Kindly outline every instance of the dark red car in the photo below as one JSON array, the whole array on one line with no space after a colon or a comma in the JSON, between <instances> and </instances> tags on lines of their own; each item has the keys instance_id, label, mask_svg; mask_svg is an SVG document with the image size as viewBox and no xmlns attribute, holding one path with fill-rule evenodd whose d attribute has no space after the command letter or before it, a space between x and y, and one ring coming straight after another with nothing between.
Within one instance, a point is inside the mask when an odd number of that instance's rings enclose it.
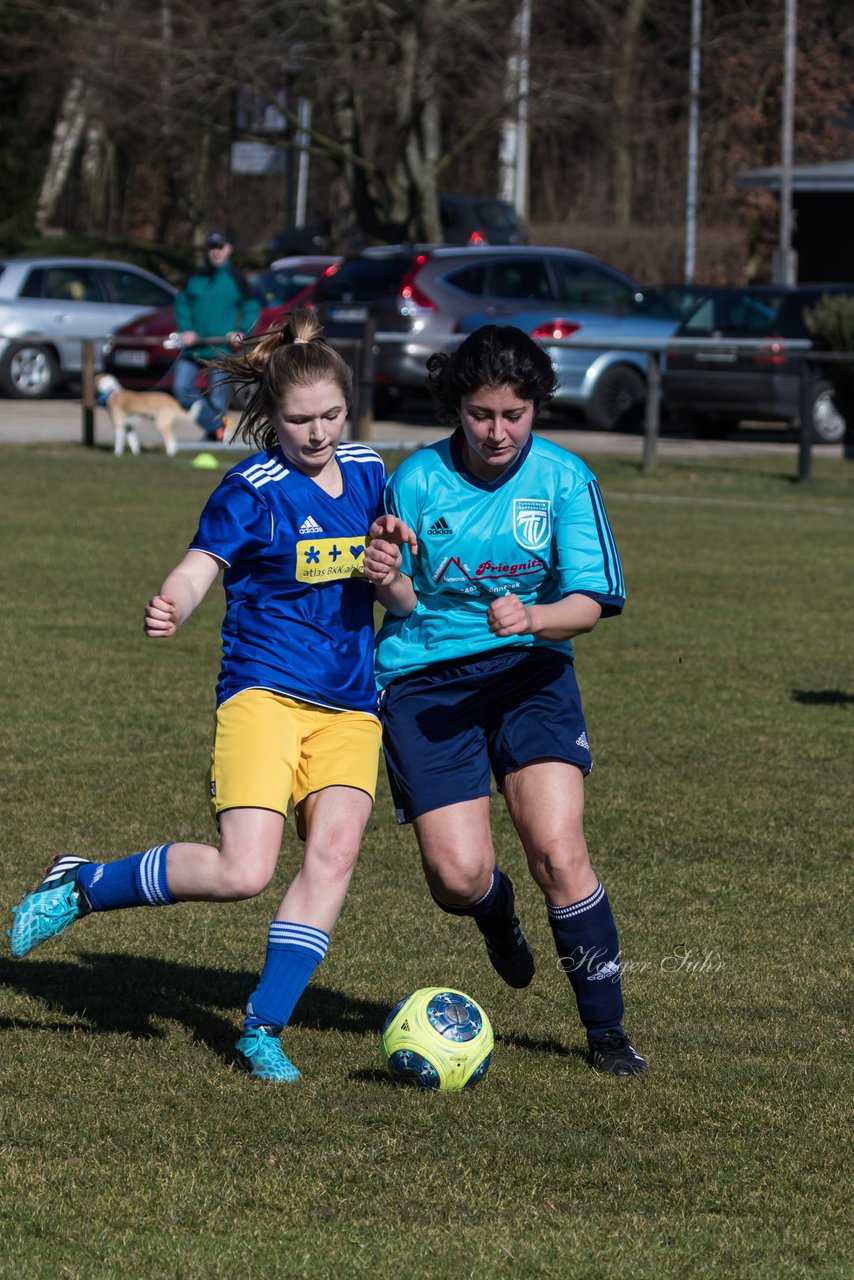
<instances>
[{"instance_id":1,"label":"dark red car","mask_svg":"<svg viewBox=\"0 0 854 1280\"><path fill-rule=\"evenodd\" d=\"M166 389L171 385L172 368L182 348L177 332L173 306L167 306L152 312L112 332L104 348L104 368L118 379L124 387L135 390ZM338 262L337 258L329 256L282 258L263 270L246 272L246 278L263 304L255 332L261 332L278 324L292 308L311 303L316 282L328 268Z\"/></svg>"}]
</instances>

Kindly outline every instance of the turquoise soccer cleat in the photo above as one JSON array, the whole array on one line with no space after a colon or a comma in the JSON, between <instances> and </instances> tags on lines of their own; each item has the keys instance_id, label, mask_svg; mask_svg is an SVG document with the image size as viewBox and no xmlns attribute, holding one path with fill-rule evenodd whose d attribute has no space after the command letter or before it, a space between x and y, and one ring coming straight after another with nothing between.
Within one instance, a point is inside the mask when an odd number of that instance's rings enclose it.
<instances>
[{"instance_id":1,"label":"turquoise soccer cleat","mask_svg":"<svg viewBox=\"0 0 854 1280\"><path fill-rule=\"evenodd\" d=\"M13 926L7 933L11 940L11 953L14 958L22 958L51 937L60 935L77 919L89 913L91 908L85 896L76 881L76 874L80 866L86 864L89 860L71 855L60 855L55 858L36 890L24 896L20 904L12 908Z\"/></svg>"},{"instance_id":2,"label":"turquoise soccer cleat","mask_svg":"<svg viewBox=\"0 0 854 1280\"><path fill-rule=\"evenodd\" d=\"M287 1057L282 1048L277 1029L269 1026L246 1029L237 1042L235 1049L237 1064L257 1079L291 1082L301 1079L300 1073Z\"/></svg>"},{"instance_id":3,"label":"turquoise soccer cleat","mask_svg":"<svg viewBox=\"0 0 854 1280\"><path fill-rule=\"evenodd\" d=\"M7 933L11 940L11 953L14 958L22 958L50 938L62 934L68 926L86 912L81 907L80 894L73 883L69 883L41 892L36 891L25 896L21 903L12 908L13 926Z\"/></svg>"}]
</instances>

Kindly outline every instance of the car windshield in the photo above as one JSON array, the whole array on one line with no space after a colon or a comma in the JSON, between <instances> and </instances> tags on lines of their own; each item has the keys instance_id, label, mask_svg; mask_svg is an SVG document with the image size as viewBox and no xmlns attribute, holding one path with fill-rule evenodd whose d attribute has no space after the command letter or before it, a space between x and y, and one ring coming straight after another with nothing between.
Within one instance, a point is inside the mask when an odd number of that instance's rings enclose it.
<instances>
[{"instance_id":1,"label":"car windshield","mask_svg":"<svg viewBox=\"0 0 854 1280\"><path fill-rule=\"evenodd\" d=\"M270 269L247 273L247 279L256 296L263 302L269 305L289 301L316 281L318 272L304 269Z\"/></svg>"},{"instance_id":2,"label":"car windshield","mask_svg":"<svg viewBox=\"0 0 854 1280\"><path fill-rule=\"evenodd\" d=\"M661 319L681 319L689 316L712 290L701 286L681 285L662 285L644 289L634 305L639 314Z\"/></svg>"},{"instance_id":3,"label":"car windshield","mask_svg":"<svg viewBox=\"0 0 854 1280\"><path fill-rule=\"evenodd\" d=\"M736 338L743 337L766 336L774 332L786 298L786 293L769 291L757 295L746 291L728 291L709 295L685 321L680 332L693 337L718 335Z\"/></svg>"},{"instance_id":4,"label":"car windshield","mask_svg":"<svg viewBox=\"0 0 854 1280\"><path fill-rule=\"evenodd\" d=\"M514 230L518 228L520 224L519 216L513 206L499 201L480 201L474 206L478 220L485 226L495 228L499 227Z\"/></svg>"},{"instance_id":5,"label":"car windshield","mask_svg":"<svg viewBox=\"0 0 854 1280\"><path fill-rule=\"evenodd\" d=\"M385 258L360 258L347 261L333 274L322 277L318 284L316 296L318 301L371 301L385 297L395 296L406 272L412 262L410 254Z\"/></svg>"}]
</instances>

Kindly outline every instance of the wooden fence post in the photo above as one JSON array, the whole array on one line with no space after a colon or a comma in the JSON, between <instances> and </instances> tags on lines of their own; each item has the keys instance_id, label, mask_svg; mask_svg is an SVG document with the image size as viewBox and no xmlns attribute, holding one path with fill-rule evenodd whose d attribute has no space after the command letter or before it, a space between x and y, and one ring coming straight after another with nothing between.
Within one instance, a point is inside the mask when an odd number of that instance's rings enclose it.
<instances>
[{"instance_id":1,"label":"wooden fence post","mask_svg":"<svg viewBox=\"0 0 854 1280\"><path fill-rule=\"evenodd\" d=\"M811 475L813 426L812 419L812 370L806 357L802 357L800 362L799 393L799 440L797 481L801 482L809 479Z\"/></svg>"},{"instance_id":2,"label":"wooden fence post","mask_svg":"<svg viewBox=\"0 0 854 1280\"><path fill-rule=\"evenodd\" d=\"M81 379L82 443L84 447L95 447L94 427L95 392L94 379L94 343L90 338L82 341Z\"/></svg>"},{"instance_id":3,"label":"wooden fence post","mask_svg":"<svg viewBox=\"0 0 854 1280\"><path fill-rule=\"evenodd\" d=\"M660 423L660 394L661 382L659 356L658 352L649 352L647 359L647 392L644 422L644 440L642 464L642 470L649 471L655 466Z\"/></svg>"}]
</instances>

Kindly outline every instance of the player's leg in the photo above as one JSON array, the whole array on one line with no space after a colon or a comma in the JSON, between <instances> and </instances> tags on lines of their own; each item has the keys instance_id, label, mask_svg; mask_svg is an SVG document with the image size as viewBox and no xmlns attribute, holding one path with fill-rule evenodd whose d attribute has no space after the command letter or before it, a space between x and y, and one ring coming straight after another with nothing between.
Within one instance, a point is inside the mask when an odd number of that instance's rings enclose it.
<instances>
[{"instance_id":1,"label":"player's leg","mask_svg":"<svg viewBox=\"0 0 854 1280\"><path fill-rule=\"evenodd\" d=\"M379 725L374 717L357 713L333 712L292 703L291 714L302 727L301 757L294 793L297 827L305 842L302 864L287 890L269 930L265 963L259 981L248 1002L244 1030L237 1044L238 1061L257 1078L286 1081L297 1080L300 1074L284 1054L279 1038L320 961L324 958L332 931L343 906L375 795L380 741Z\"/></svg>"},{"instance_id":2,"label":"player's leg","mask_svg":"<svg viewBox=\"0 0 854 1280\"><path fill-rule=\"evenodd\" d=\"M515 911L515 899L512 882L498 866L491 833L489 799L482 797L428 811L415 818L413 824L420 849L425 878L435 903L448 914L472 917L483 937L491 963L505 982L516 988L528 986L535 972L533 954L522 932Z\"/></svg>"},{"instance_id":3,"label":"player's leg","mask_svg":"<svg viewBox=\"0 0 854 1280\"><path fill-rule=\"evenodd\" d=\"M489 798L480 798L425 812L413 820L426 879L435 903L448 914L472 917L482 935L493 967L507 984L518 989L529 985L535 973L534 958L515 913L515 897L512 882L498 866L491 833Z\"/></svg>"},{"instance_id":4,"label":"player's leg","mask_svg":"<svg viewBox=\"0 0 854 1280\"><path fill-rule=\"evenodd\" d=\"M20 959L47 940L64 932L74 921L92 913L137 907L171 905L181 901L234 901L258 895L272 879L281 843L283 815L265 810L236 809L221 815L222 839L220 848L206 844L181 842L159 845L117 860L101 862L70 855L57 856L38 887L13 908L13 926L9 932L13 957Z\"/></svg>"},{"instance_id":5,"label":"player's leg","mask_svg":"<svg viewBox=\"0 0 854 1280\"><path fill-rule=\"evenodd\" d=\"M484 937L491 962L504 981L517 988L527 986L534 974L534 960L515 915L513 885L497 866L489 819L490 771L486 735L479 716L488 701L483 692L492 666L491 662L469 661L428 670L394 682L384 695L382 710L385 759L398 822L414 824L427 881L436 905L450 914L472 916Z\"/></svg>"},{"instance_id":6,"label":"player's leg","mask_svg":"<svg viewBox=\"0 0 854 1280\"><path fill-rule=\"evenodd\" d=\"M618 1075L638 1075L646 1067L622 1029L623 1005L620 972L620 951L617 930L608 898L591 865L583 828L584 788L582 768L561 760L542 760L522 767L503 778L503 792L510 814L523 845L531 874L545 896L549 921L560 961L573 987L581 1020L587 1031L591 1057L599 1068Z\"/></svg>"},{"instance_id":7,"label":"player's leg","mask_svg":"<svg viewBox=\"0 0 854 1280\"><path fill-rule=\"evenodd\" d=\"M505 682L506 695L490 746L492 768L526 852L530 872L544 894L556 948L574 990L581 1018L588 1032L593 1060L599 1068L618 1074L634 1074L645 1068L621 1028L623 1005L620 983L619 940L607 897L591 866L583 828L584 778L591 768L590 749L572 660L557 651L541 651L527 656Z\"/></svg>"},{"instance_id":8,"label":"player's leg","mask_svg":"<svg viewBox=\"0 0 854 1280\"><path fill-rule=\"evenodd\" d=\"M13 909L12 954L20 958L48 939L61 933L76 919L93 912L140 906L167 906L179 900L232 901L256 895L268 884L275 870L284 821L299 757L299 740L295 728L288 737L288 725L280 723L281 712L274 694L259 689L236 695L218 708L211 766L212 809L222 831L221 846L182 842L158 845L116 861L98 862L72 855L58 857L39 886Z\"/></svg>"}]
</instances>

